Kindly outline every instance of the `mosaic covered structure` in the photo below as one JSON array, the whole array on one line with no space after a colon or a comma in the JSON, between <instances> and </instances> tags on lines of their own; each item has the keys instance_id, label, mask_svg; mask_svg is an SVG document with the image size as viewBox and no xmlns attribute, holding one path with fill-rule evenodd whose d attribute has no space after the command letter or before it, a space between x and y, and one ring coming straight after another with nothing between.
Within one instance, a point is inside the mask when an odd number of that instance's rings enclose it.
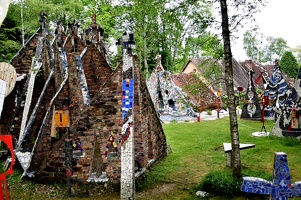
<instances>
[{"instance_id":1,"label":"mosaic covered structure","mask_svg":"<svg viewBox=\"0 0 301 200\"><path fill-rule=\"evenodd\" d=\"M120 151L123 139L122 130L123 121L122 80L123 75L122 64L114 70L111 68L107 49L104 40L104 31L96 22L95 16L87 30L82 30L78 22L69 23L67 29L58 21L55 33L49 33L45 19L41 13L41 28L28 41L12 60L12 64L15 68L20 79L11 93L5 99L0 124L6 134L12 134L15 142L14 146L17 159L24 171L24 176L31 177L38 181L66 180L67 177L85 182L109 182L119 183L121 166ZM135 170L140 171L149 167L158 162L166 156L167 145L165 135L160 120L157 115L145 82L139 68L133 68L134 91L133 111L135 124L134 131L134 150ZM136 67L136 56L130 55L134 62Z\"/></svg>"},{"instance_id":2,"label":"mosaic covered structure","mask_svg":"<svg viewBox=\"0 0 301 200\"><path fill-rule=\"evenodd\" d=\"M268 97L268 104L265 108L265 116L268 117L272 117L277 118L277 113L279 113L281 107L284 107L288 95L287 93L289 90L289 86L280 69L278 65L278 61L276 61L274 67L271 77L270 77L263 95Z\"/></svg>"},{"instance_id":3,"label":"mosaic covered structure","mask_svg":"<svg viewBox=\"0 0 301 200\"><path fill-rule=\"evenodd\" d=\"M241 192L253 193L257 194L270 195L270 200L286 200L290 197L301 197L301 182L299 181L292 184L288 162L287 154L280 152L275 152L274 165L273 181L268 181L261 178L253 177L243 177L243 181L241 187Z\"/></svg>"},{"instance_id":4,"label":"mosaic covered structure","mask_svg":"<svg viewBox=\"0 0 301 200\"><path fill-rule=\"evenodd\" d=\"M301 104L300 100L301 94L301 71L299 71L298 75L296 78L292 88L288 89L285 94L280 97L282 98L279 98L279 102L280 106L277 113L277 116L275 124L272 130L272 134L277 136L281 136L300 137L301 135Z\"/></svg>"},{"instance_id":5,"label":"mosaic covered structure","mask_svg":"<svg viewBox=\"0 0 301 200\"><path fill-rule=\"evenodd\" d=\"M161 63L161 57L160 54L157 58L157 63L156 67L153 71L147 83L148 88L153 102L157 112L159 116L166 116L168 115L172 117L179 117L184 116L197 117L195 112L190 105L190 103L194 104L198 103L190 101L189 96L184 92L182 88L177 86L174 82L173 75L170 71L166 71L163 67Z\"/></svg>"},{"instance_id":6,"label":"mosaic covered structure","mask_svg":"<svg viewBox=\"0 0 301 200\"><path fill-rule=\"evenodd\" d=\"M253 81L253 77L254 71L250 70L249 71L248 73L249 77L248 85L247 89L246 94L244 101L244 104L241 115L241 119L261 119L261 109L255 87Z\"/></svg>"}]
</instances>

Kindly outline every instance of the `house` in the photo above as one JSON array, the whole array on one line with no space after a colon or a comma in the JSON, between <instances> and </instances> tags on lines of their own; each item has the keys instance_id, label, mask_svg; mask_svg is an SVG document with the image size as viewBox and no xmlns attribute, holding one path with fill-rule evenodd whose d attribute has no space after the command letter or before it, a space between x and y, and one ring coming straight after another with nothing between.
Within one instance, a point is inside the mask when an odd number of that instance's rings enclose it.
<instances>
[{"instance_id":1,"label":"house","mask_svg":"<svg viewBox=\"0 0 301 200\"><path fill-rule=\"evenodd\" d=\"M242 87L245 91L248 86L249 77L248 73L251 69L254 73L252 77L255 88L258 89L264 90L267 82L272 74L273 70L273 65L262 65L255 61L250 60L242 61L236 61L233 57L233 81L235 91L238 87ZM216 61L209 58L198 59L196 58L192 58L187 62L182 71L182 73L200 73L202 79L206 79L207 84L211 86L213 92L220 90L225 90L223 78L223 73L217 73L217 71L224 71L224 65L223 61ZM287 80L291 85L293 80L286 75L286 74L282 72L284 76L285 80ZM223 86L216 84L217 83L221 83Z\"/></svg>"},{"instance_id":2,"label":"house","mask_svg":"<svg viewBox=\"0 0 301 200\"><path fill-rule=\"evenodd\" d=\"M199 75L200 80L206 84L211 91L215 94L217 94L218 90L221 90L219 82L220 70L221 65L220 62L212 60L213 59L201 59L193 58L188 60L188 61L182 70L182 73L187 74L191 74L195 73ZM208 70L209 68L213 70L211 72L207 72L207 68ZM209 74L209 78L208 79L206 75L212 72L212 74Z\"/></svg>"}]
</instances>

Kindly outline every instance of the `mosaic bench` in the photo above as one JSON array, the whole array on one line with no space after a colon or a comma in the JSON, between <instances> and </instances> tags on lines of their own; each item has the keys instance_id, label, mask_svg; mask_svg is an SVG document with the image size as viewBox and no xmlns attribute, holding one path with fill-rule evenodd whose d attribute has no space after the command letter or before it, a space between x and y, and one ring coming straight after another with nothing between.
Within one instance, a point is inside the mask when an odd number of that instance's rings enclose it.
<instances>
[{"instance_id":1,"label":"mosaic bench","mask_svg":"<svg viewBox=\"0 0 301 200\"><path fill-rule=\"evenodd\" d=\"M225 154L226 152L227 158L226 165L227 167L231 167L231 158L232 144L230 143L223 143L224 149ZM240 150L246 150L244 149L254 148L255 146L255 144L240 144Z\"/></svg>"}]
</instances>

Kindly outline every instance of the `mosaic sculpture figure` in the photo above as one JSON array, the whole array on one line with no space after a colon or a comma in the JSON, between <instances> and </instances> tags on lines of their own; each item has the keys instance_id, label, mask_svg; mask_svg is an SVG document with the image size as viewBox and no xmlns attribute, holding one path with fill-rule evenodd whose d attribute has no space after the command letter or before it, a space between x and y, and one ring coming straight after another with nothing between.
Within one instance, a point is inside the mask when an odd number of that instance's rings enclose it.
<instances>
[{"instance_id":1,"label":"mosaic sculpture figure","mask_svg":"<svg viewBox=\"0 0 301 200\"><path fill-rule=\"evenodd\" d=\"M290 176L290 170L288 164L287 155L282 152L276 152L274 160L274 166L273 181L268 181L261 178L253 177L243 177L243 182L241 187L241 191L250 193L270 195L270 200L286 200L290 197L301 196L301 182L295 182L293 185Z\"/></svg>"},{"instance_id":2,"label":"mosaic sculpture figure","mask_svg":"<svg viewBox=\"0 0 301 200\"><path fill-rule=\"evenodd\" d=\"M245 97L245 103L242 110L241 118L244 119L260 119L261 117L261 109L259 103L258 98L254 85L253 80L253 76L254 72L251 70L250 69L248 73L249 77L248 86L246 93L247 91L247 95Z\"/></svg>"},{"instance_id":3,"label":"mosaic sculpture figure","mask_svg":"<svg viewBox=\"0 0 301 200\"><path fill-rule=\"evenodd\" d=\"M281 71L278 65L278 60L276 59L274 63L274 67L272 75L269 80L265 92L264 96L268 96L269 100L269 104L270 105L266 106L265 112L265 116L270 117L274 117L276 120L280 107L284 106L287 96L287 92L289 89L289 87L286 81L282 75Z\"/></svg>"},{"instance_id":4,"label":"mosaic sculpture figure","mask_svg":"<svg viewBox=\"0 0 301 200\"><path fill-rule=\"evenodd\" d=\"M299 73L295 80L294 84L292 89L287 91L286 94L286 98L284 99L284 103L282 107L280 107L278 117L274 126L272 130L272 134L278 136L284 136L297 137L301 136L301 104L300 100L301 90L301 71L299 71Z\"/></svg>"}]
</instances>

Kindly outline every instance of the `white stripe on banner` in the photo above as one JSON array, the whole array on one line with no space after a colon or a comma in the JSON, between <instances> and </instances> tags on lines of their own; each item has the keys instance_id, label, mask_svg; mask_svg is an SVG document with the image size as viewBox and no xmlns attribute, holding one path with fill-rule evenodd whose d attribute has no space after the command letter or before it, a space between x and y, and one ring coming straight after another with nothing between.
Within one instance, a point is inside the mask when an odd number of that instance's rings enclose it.
<instances>
[{"instance_id":1,"label":"white stripe on banner","mask_svg":"<svg viewBox=\"0 0 301 200\"><path fill-rule=\"evenodd\" d=\"M1 118L1 114L3 109L4 101L6 90L6 88L7 82L0 79L0 116Z\"/></svg>"}]
</instances>

